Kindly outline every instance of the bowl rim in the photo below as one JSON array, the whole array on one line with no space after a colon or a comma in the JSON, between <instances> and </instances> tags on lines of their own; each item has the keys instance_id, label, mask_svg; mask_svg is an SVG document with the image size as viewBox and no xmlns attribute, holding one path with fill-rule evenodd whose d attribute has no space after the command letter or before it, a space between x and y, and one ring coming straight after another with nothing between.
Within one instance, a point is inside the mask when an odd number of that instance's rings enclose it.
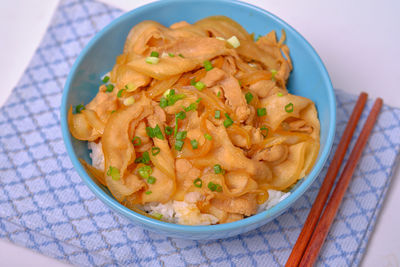
<instances>
[{"instance_id":1,"label":"bowl rim","mask_svg":"<svg viewBox=\"0 0 400 267\"><path fill-rule=\"evenodd\" d=\"M135 13L157 8L161 8L172 3L178 3L185 2L185 0L166 0L153 2L139 7L128 12L115 19L96 34L83 49L75 61L69 73L64 87L60 109L60 116L63 139L69 156L76 171L89 188L101 201L114 210L128 218L138 222L151 228L155 228L169 232L178 232L182 234L205 233L224 231L229 231L259 223L263 220L272 219L278 216L289 208L294 202L300 198L316 179L328 158L333 144L336 126L336 100L331 81L328 73L321 59L315 50L305 38L290 25L275 15L257 6L239 1L223 0L204 0L200 3L212 2L210 3L221 2L227 4L240 6L266 15L284 26L286 30L292 31L292 33L300 39L313 58L318 64L321 71L324 83L328 88L329 108L330 106L329 114L331 118L326 144L318 160L315 164L305 180L287 197L276 205L269 209L238 221L223 224L200 226L182 225L156 220L137 213L124 206L104 192L87 173L85 169L80 163L74 151L67 121L67 104L69 92L72 81L76 74L79 66L84 59L86 54L101 37L116 24L123 20L129 19Z\"/></svg>"}]
</instances>

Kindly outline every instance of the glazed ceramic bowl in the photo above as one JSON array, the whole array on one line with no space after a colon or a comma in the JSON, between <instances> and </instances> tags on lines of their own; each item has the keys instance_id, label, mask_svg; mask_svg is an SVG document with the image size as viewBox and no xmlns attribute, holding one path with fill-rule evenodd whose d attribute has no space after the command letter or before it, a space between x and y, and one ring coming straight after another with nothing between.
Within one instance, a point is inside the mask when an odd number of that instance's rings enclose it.
<instances>
[{"instance_id":1,"label":"glazed ceramic bowl","mask_svg":"<svg viewBox=\"0 0 400 267\"><path fill-rule=\"evenodd\" d=\"M64 141L71 160L76 170L93 193L108 206L134 223L148 230L169 236L188 239L211 239L224 238L236 235L252 230L269 222L284 212L300 198L317 177L328 157L332 146L335 130L336 112L335 97L329 76L319 56L309 43L295 30L282 20L270 13L257 7L245 3L227 0L172 0L152 3L133 10L116 19L97 34L82 51L73 66L66 82L61 105L61 122ZM98 90L100 78L112 68L118 55L122 53L124 43L129 30L138 23L144 20L153 20L167 26L179 21L185 20L191 23L211 15L225 15L237 21L248 31L257 34L265 34L275 29L278 34L284 29L287 35L286 43L288 44L293 62L293 70L288 81L288 88L291 93L309 98L315 102L321 124L321 145L318 159L309 175L299 182L288 197L270 209L239 221L225 224L205 226L192 226L180 225L159 221L139 214L125 207L115 200L107 189L95 182L80 163L78 157L90 162L89 151L86 142L76 140L69 133L67 121L67 112L69 107L78 103L87 103L94 97Z\"/></svg>"}]
</instances>

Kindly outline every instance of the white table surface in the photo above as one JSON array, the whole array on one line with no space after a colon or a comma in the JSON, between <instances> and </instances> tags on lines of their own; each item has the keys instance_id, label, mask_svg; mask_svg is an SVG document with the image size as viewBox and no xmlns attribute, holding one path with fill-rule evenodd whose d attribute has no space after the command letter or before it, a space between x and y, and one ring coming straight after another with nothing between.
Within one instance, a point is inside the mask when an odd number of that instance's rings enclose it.
<instances>
[{"instance_id":1,"label":"white table surface","mask_svg":"<svg viewBox=\"0 0 400 267\"><path fill-rule=\"evenodd\" d=\"M364 90L372 97L382 96L385 103L400 107L400 11L400 1L344 0L332 1L306 0L302 1L290 0L283 1L277 0L245 1L259 6L282 18L300 32L315 48L324 62L330 74L334 86L356 94ZM0 70L1 76L0 105L2 105L22 74L42 37L57 5L57 0L0 0ZM400 266L400 213L398 207L400 200L400 171L397 170L367 250L361 266ZM0 239L0 266L36 266L47 267L68 266L62 263ZM152 1L126 0L103 0L103 2L128 10Z\"/></svg>"}]
</instances>

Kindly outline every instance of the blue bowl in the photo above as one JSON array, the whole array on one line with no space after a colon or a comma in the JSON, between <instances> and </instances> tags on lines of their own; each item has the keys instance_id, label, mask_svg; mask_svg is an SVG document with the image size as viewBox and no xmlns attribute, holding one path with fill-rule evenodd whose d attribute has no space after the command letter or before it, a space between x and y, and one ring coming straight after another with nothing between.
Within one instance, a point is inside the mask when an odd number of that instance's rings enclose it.
<instances>
[{"instance_id":1,"label":"blue bowl","mask_svg":"<svg viewBox=\"0 0 400 267\"><path fill-rule=\"evenodd\" d=\"M151 3L127 13L116 19L97 34L82 51L72 68L64 88L61 107L61 124L64 141L71 160L76 170L90 189L108 206L134 223L146 229L168 236L189 239L214 239L231 237L257 228L269 222L287 210L309 187L317 177L329 155L334 138L336 117L336 110L335 97L329 76L319 56L307 41L295 30L282 20L268 12L257 7L245 3L227 0L196 0L192 1L178 0ZM265 34L274 29L279 34L283 28L287 35L287 41L294 67L288 83L288 88L291 93L309 98L315 102L321 124L321 146L317 162L308 176L297 184L290 196L269 210L233 223L205 226L193 226L179 225L155 220L139 214L125 207L116 201L107 189L95 182L80 163L77 158L82 158L90 162L89 153L86 142L75 140L69 133L67 121L67 111L70 106L82 102L87 103L97 94L100 78L112 68L118 55L122 53L124 43L129 30L138 23L144 20L153 20L168 26L175 22L183 20L192 23L210 15L225 15L237 21L248 31L256 34Z\"/></svg>"}]
</instances>

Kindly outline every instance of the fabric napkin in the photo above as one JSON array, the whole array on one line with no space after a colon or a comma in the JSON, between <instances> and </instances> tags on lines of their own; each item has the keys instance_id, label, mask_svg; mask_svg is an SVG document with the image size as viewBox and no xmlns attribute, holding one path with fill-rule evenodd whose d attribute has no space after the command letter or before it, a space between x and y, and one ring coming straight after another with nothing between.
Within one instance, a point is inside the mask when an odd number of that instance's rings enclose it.
<instances>
[{"instance_id":1,"label":"fabric napkin","mask_svg":"<svg viewBox=\"0 0 400 267\"><path fill-rule=\"evenodd\" d=\"M67 75L77 55L92 36L122 12L103 4L93 1L62 0L42 41L27 69L6 103L0 110L0 237L62 261L81 266L221 266L283 266L301 229L326 171L326 167L312 187L286 213L259 229L228 239L208 241L193 241L170 238L146 231L112 211L93 195L74 170L65 150L60 130L59 111L61 95ZM400 145L400 110L384 106L340 209L322 250L317 265L322 266L354 266L360 262L390 182ZM356 97L337 90L338 117L335 147L341 135L355 102ZM367 110L372 107L369 101Z\"/></svg>"}]
</instances>

